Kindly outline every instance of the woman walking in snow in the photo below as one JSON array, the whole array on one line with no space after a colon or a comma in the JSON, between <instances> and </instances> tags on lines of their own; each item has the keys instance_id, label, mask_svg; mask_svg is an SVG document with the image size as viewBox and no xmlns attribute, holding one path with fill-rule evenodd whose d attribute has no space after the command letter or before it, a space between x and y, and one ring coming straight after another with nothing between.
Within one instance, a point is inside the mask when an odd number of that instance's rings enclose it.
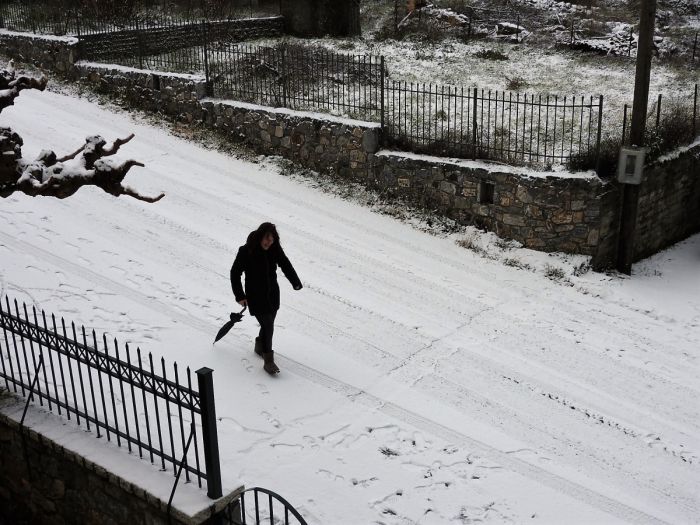
<instances>
[{"instance_id":1,"label":"woman walking in snow","mask_svg":"<svg viewBox=\"0 0 700 525\"><path fill-rule=\"evenodd\" d=\"M240 305L248 307L251 314L255 316L260 325L260 331L255 343L255 353L264 358L264 371L274 375L280 371L275 363L272 342L275 318L280 305L280 292L277 280L277 266L279 266L295 290L301 290L302 284L281 246L278 233L274 224L266 222L249 234L245 245L240 247L230 272L232 289L236 300ZM245 291L241 283L241 274L245 272Z\"/></svg>"}]
</instances>

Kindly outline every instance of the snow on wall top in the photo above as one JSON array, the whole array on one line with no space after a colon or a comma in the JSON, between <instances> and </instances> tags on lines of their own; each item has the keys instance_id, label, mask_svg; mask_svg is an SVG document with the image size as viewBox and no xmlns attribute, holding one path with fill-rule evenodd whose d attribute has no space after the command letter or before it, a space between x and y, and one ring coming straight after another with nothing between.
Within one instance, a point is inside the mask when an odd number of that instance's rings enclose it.
<instances>
[{"instance_id":1,"label":"snow on wall top","mask_svg":"<svg viewBox=\"0 0 700 525\"><path fill-rule=\"evenodd\" d=\"M565 166L555 165L552 171L542 171L524 167L518 167L491 161L461 159L457 158L441 157L401 151L383 150L376 153L376 156L396 156L426 162L448 164L464 168L473 169L481 169L522 176L533 178L540 178L553 177L571 179L583 179L594 180L599 179L595 171L591 170L580 172L572 172L566 171Z\"/></svg>"},{"instance_id":2,"label":"snow on wall top","mask_svg":"<svg viewBox=\"0 0 700 525\"><path fill-rule=\"evenodd\" d=\"M662 163L673 160L677 159L680 155L688 151L696 148L700 146L700 135L698 135L692 143L688 145L677 148L677 149L659 157L656 161L656 163Z\"/></svg>"},{"instance_id":3,"label":"snow on wall top","mask_svg":"<svg viewBox=\"0 0 700 525\"><path fill-rule=\"evenodd\" d=\"M55 41L64 42L68 44L75 45L79 42L78 38L69 36L60 36L40 34L21 32L12 31L5 29L0 29L0 35L14 36L19 37L28 38L38 40Z\"/></svg>"},{"instance_id":4,"label":"snow on wall top","mask_svg":"<svg viewBox=\"0 0 700 525\"><path fill-rule=\"evenodd\" d=\"M191 74L167 72L163 71L157 71L142 69L115 64L109 64L86 61L78 61L74 65L104 70L115 70L127 73L136 73L155 74L162 77L178 78L188 80L205 82L206 80L204 76Z\"/></svg>"},{"instance_id":5,"label":"snow on wall top","mask_svg":"<svg viewBox=\"0 0 700 525\"><path fill-rule=\"evenodd\" d=\"M318 112L293 110L286 108L278 108L250 103L223 99L206 98L201 100L202 103L207 102L218 103L238 108L256 111L263 111L272 113L326 121L355 127L372 128L380 129L381 125L380 123L359 120Z\"/></svg>"}]
</instances>

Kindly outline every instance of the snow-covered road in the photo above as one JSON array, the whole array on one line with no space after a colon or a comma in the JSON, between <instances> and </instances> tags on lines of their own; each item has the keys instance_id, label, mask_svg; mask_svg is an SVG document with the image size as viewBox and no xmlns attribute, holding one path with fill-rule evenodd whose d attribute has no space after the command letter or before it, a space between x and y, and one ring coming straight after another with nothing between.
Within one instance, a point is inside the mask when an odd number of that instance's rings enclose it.
<instances>
[{"instance_id":1,"label":"snow-covered road","mask_svg":"<svg viewBox=\"0 0 700 525\"><path fill-rule=\"evenodd\" d=\"M26 92L0 118L23 136L25 157L48 147L61 153L75 150L87 134L100 133L108 139L137 134L118 157L141 160L147 168L132 170L126 181L147 195L165 191L166 199L151 205L85 188L66 201L20 196L0 201L0 291L186 365L213 367L225 484L269 487L287 498L314 524L583 523L698 523L700 475L700 235L637 266L631 279L588 273L571 279L572 286L486 259L457 245L453 237L439 238L281 175L271 162L250 163L199 147L121 113L109 112L90 102L53 93ZM306 288L296 293L281 276L282 303L274 342L282 375L267 377L252 350L257 324L249 317L214 347L212 337L235 305L227 277L233 257L249 231L265 220L273 221ZM523 250L520 256L542 261L555 259Z\"/></svg>"}]
</instances>

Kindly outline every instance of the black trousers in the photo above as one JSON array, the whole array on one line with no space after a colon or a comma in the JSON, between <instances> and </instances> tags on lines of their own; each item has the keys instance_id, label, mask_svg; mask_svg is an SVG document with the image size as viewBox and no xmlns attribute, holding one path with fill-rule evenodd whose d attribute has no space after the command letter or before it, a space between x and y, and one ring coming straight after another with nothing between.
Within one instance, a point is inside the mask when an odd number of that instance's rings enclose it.
<instances>
[{"instance_id":1,"label":"black trousers","mask_svg":"<svg viewBox=\"0 0 700 525\"><path fill-rule=\"evenodd\" d=\"M260 325L259 338L264 352L272 352L272 340L274 332L274 323L277 312L275 310L274 312L257 314L255 316Z\"/></svg>"}]
</instances>

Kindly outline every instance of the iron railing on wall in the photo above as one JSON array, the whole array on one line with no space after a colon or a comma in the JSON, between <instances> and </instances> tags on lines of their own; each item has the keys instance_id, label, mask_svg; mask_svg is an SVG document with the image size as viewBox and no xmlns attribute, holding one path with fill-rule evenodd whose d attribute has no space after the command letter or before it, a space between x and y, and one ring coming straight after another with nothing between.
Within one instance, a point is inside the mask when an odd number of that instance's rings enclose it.
<instances>
[{"instance_id":1,"label":"iron railing on wall","mask_svg":"<svg viewBox=\"0 0 700 525\"><path fill-rule=\"evenodd\" d=\"M369 55L348 55L336 53L320 48L311 48L283 45L275 47L248 46L212 41L207 45L209 70L214 96L296 110L319 109L346 115L378 120L380 116L382 100L381 92L384 64L383 58Z\"/></svg>"},{"instance_id":2,"label":"iron railing on wall","mask_svg":"<svg viewBox=\"0 0 700 525\"><path fill-rule=\"evenodd\" d=\"M133 23L135 29L98 31L79 35L80 56L86 60L111 63L142 69L205 75L206 69L205 42L206 21L186 21L143 19L137 19Z\"/></svg>"},{"instance_id":3,"label":"iron railing on wall","mask_svg":"<svg viewBox=\"0 0 700 525\"><path fill-rule=\"evenodd\" d=\"M386 140L395 146L438 155L485 159L494 159L518 163L565 163L573 156L595 155L599 144L602 123L603 97L561 97L554 95L532 95L501 91L389 81L386 88L385 105L385 128Z\"/></svg>"},{"instance_id":4,"label":"iron railing on wall","mask_svg":"<svg viewBox=\"0 0 700 525\"><path fill-rule=\"evenodd\" d=\"M174 475L182 469L188 481L196 479L199 487L206 481L209 498L219 498L222 494L212 376L212 371L206 367L196 371L197 389L193 387L190 367L181 374L176 362L169 368L164 359L154 362L152 354L143 355L138 347L134 353L126 344L120 348L116 339L109 343L105 335L99 338L95 332L45 313L10 300L6 296L4 306L0 300L0 326L4 335L0 340L0 384L4 383L7 389L30 399L106 439L158 465L164 470L172 469ZM185 450L191 438L192 446Z\"/></svg>"},{"instance_id":5,"label":"iron railing on wall","mask_svg":"<svg viewBox=\"0 0 700 525\"><path fill-rule=\"evenodd\" d=\"M658 94L656 98L650 100L647 116L645 144L647 148L651 147L652 156L669 150L681 145L688 144L700 133L700 114L699 85L695 84L693 91L687 96L664 98L662 94ZM623 115L622 136L621 140L622 144L629 144L629 140L631 120L631 107L625 103Z\"/></svg>"}]
</instances>

